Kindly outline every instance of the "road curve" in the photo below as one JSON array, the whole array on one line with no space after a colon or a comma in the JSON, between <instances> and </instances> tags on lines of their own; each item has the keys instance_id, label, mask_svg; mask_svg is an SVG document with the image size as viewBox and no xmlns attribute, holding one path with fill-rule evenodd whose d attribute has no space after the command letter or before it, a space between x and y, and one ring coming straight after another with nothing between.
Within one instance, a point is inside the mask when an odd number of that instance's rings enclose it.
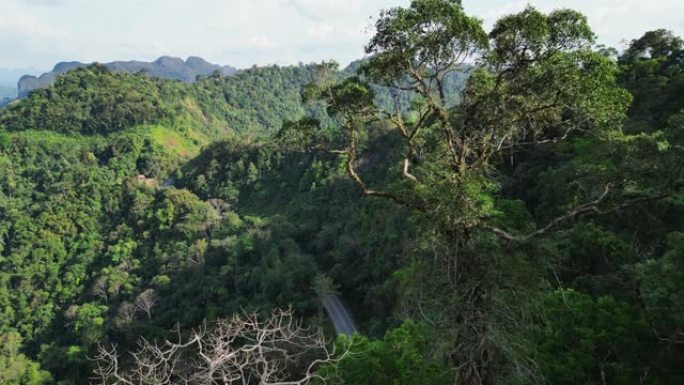
<instances>
[{"instance_id":1,"label":"road curve","mask_svg":"<svg viewBox=\"0 0 684 385\"><path fill-rule=\"evenodd\" d=\"M331 294L323 299L323 305L328 315L332 321L335 329L338 335L343 334L349 337L358 332L357 328L347 308L342 303L337 295Z\"/></svg>"}]
</instances>

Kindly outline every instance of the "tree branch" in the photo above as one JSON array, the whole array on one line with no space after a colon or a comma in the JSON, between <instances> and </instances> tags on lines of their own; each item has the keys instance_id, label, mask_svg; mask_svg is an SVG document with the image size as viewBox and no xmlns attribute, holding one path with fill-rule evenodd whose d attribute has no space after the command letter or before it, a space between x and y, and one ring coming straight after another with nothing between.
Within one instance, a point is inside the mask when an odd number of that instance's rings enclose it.
<instances>
[{"instance_id":1,"label":"tree branch","mask_svg":"<svg viewBox=\"0 0 684 385\"><path fill-rule=\"evenodd\" d=\"M552 229L564 222L585 214L593 213L600 215L606 215L647 202L663 199L672 195L671 193L667 193L644 197L631 200L618 204L607 210L602 210L598 207L608 196L611 188L611 184L607 184L602 194L597 199L578 206L569 212L552 220L545 226L535 231L525 235L513 235L503 229L489 225L483 226L499 237L508 241L526 241L534 237L542 235Z\"/></svg>"},{"instance_id":2,"label":"tree branch","mask_svg":"<svg viewBox=\"0 0 684 385\"><path fill-rule=\"evenodd\" d=\"M391 200L403 206L415 207L407 201L393 194L388 192L372 190L367 187L361 178L357 173L355 169L356 157L356 130L352 120L349 118L346 125L349 136L349 146L347 152L347 160L346 165L347 173L355 183L362 191L364 195L368 196L384 198Z\"/></svg>"},{"instance_id":3,"label":"tree branch","mask_svg":"<svg viewBox=\"0 0 684 385\"><path fill-rule=\"evenodd\" d=\"M351 345L347 345L345 351L338 353L321 334L302 327L294 318L291 310L275 310L267 320L261 322L256 314L236 315L231 319L221 319L217 321L212 331L206 334L203 329L192 332L190 338L184 342L180 337L178 342L166 341L162 344L141 339L138 351L132 353L133 361L129 369L123 370L119 364L119 356L114 345L109 349L99 345L97 356L92 360L96 362L94 382L101 385L115 384L126 385L154 384L159 385L187 384L185 385L252 383L256 380L262 385L306 385L314 379L325 380L316 370L326 364L334 365L349 353Z\"/></svg>"}]
</instances>

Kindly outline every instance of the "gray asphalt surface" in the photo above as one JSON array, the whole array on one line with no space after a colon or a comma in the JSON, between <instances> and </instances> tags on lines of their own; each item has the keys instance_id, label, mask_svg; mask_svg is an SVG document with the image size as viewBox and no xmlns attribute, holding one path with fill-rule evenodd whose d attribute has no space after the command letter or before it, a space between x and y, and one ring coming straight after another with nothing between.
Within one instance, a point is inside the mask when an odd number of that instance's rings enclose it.
<instances>
[{"instance_id":1,"label":"gray asphalt surface","mask_svg":"<svg viewBox=\"0 0 684 385\"><path fill-rule=\"evenodd\" d=\"M349 311L342 303L337 295L331 294L323 299L323 304L326 311L333 323L333 325L337 333L346 335L350 337L358 331Z\"/></svg>"}]
</instances>

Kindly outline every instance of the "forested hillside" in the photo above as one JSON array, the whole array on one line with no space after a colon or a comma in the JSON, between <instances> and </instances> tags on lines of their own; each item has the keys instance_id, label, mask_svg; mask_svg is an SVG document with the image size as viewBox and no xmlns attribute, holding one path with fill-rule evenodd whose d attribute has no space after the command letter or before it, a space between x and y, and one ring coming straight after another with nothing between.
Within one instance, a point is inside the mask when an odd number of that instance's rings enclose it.
<instances>
[{"instance_id":1,"label":"forested hillside","mask_svg":"<svg viewBox=\"0 0 684 385\"><path fill-rule=\"evenodd\" d=\"M318 383L343 384L681 384L684 380L684 133L684 41L664 29L634 39L623 53L599 48L584 15L568 9L545 14L533 8L500 19L489 33L454 0L416 0L409 6L381 13L364 59L341 71L335 63L286 67L255 67L228 77L214 74L191 83L112 71L96 64L61 75L52 85L0 109L0 383L13 385L140 384ZM321 300L337 293L349 307L361 332L351 339L336 336ZM291 309L295 319L330 339L325 342L290 329L289 315L272 309Z\"/></svg>"}]
</instances>

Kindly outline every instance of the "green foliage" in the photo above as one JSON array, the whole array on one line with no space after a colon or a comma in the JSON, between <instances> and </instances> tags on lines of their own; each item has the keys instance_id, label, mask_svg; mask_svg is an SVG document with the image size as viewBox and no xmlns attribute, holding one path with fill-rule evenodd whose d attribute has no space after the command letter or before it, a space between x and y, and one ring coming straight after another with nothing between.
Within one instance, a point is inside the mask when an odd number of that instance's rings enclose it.
<instances>
[{"instance_id":1,"label":"green foliage","mask_svg":"<svg viewBox=\"0 0 684 385\"><path fill-rule=\"evenodd\" d=\"M671 74L676 75L676 56L651 58L649 45L677 47L676 39L664 31L656 31L632 42L632 48L620 57L621 70L619 80L635 97L628 113L625 132L612 132L601 141L589 136L576 137L566 145L520 153L510 167L510 177L503 189L522 200L543 223L599 196L600 186L608 193L596 210L596 216L575 218L548 240L538 252L552 257L546 259L553 270L548 278L552 285L560 285L574 289L571 295L564 291L554 297L566 310L546 320L554 323L566 318L581 325L582 329L573 329L563 324L550 330L563 339L559 340L544 332L543 339L551 344L538 364L547 365L546 376L555 378L558 383L583 383L600 382L605 375L608 383L678 383L681 379L675 370L682 355L675 308L681 285L672 283L682 281L677 275L678 231L682 228L681 183L683 175L680 165L682 159L679 117L677 113L684 105L681 99L666 97L660 93L677 86L678 76L666 77L660 71L669 63ZM559 356L559 341L583 341L582 345L561 345L570 356ZM609 314L613 324L589 315ZM554 307L545 301L540 311ZM670 52L669 49L653 48L654 52ZM573 331L570 336L559 331Z\"/></svg>"},{"instance_id":2,"label":"green foliage","mask_svg":"<svg viewBox=\"0 0 684 385\"><path fill-rule=\"evenodd\" d=\"M103 134L142 124L159 122L171 113L161 104L159 84L150 78L111 72L103 66L94 65L83 69L79 68L57 79L56 83L46 89L34 92L26 99L9 107L0 118L0 126L4 126L6 130L47 129L64 133Z\"/></svg>"},{"instance_id":3,"label":"green foliage","mask_svg":"<svg viewBox=\"0 0 684 385\"><path fill-rule=\"evenodd\" d=\"M230 77L213 76L200 78L197 82L191 84L148 77L142 74L130 74L111 71L100 65L93 65L76 69L58 77L57 81L47 88L33 92L25 99L13 104L0 112L0 127L13 131L32 129L49 130L68 134L103 135L137 126L160 125L173 128L193 141L203 136L211 138L231 132L257 136L276 131L285 120L295 120L307 113L315 113L316 109L307 109L301 102L300 93L303 86L312 80L313 66L252 68ZM177 151L182 153L186 150L181 147Z\"/></svg>"},{"instance_id":4,"label":"green foliage","mask_svg":"<svg viewBox=\"0 0 684 385\"><path fill-rule=\"evenodd\" d=\"M85 383L90 374L90 357L97 342L118 343L121 351L132 349L138 337L166 337L177 324L183 331L212 319L240 311L292 306L307 323L332 333L319 300L332 292L345 298L364 336L354 338L352 353L337 366L324 369L333 383L441 384L454 382L588 384L681 384L684 271L683 205L684 105L681 40L664 30L648 32L615 61L606 49L596 49L585 17L568 9L545 14L532 8L498 20L490 34L454 0L415 0L406 8L393 8L379 16L377 33L366 47L370 57L342 72L334 65L251 68L231 77L209 76L191 84L110 72L97 65L64 74L54 85L0 110L0 382L10 384ZM480 61L464 67L459 59L476 52ZM361 193L390 200L360 199Z\"/></svg>"},{"instance_id":5,"label":"green foliage","mask_svg":"<svg viewBox=\"0 0 684 385\"><path fill-rule=\"evenodd\" d=\"M439 66L443 63L457 61L463 58L456 56L459 52L468 51L476 52L487 47L488 41L480 20L466 15L462 8L460 1L446 0L420 0L412 2L409 8L396 7L382 13L380 18L376 23L377 32L366 47L366 52L373 55L366 66L362 66L361 71L385 86L401 79L411 68L415 62L423 62L435 67Z\"/></svg>"},{"instance_id":6,"label":"green foliage","mask_svg":"<svg viewBox=\"0 0 684 385\"><path fill-rule=\"evenodd\" d=\"M0 383L10 385L46 385L52 383L52 379L49 373L40 369L40 365L30 360L23 354L19 353L22 343L21 336L15 332L11 332L0 335Z\"/></svg>"},{"instance_id":7,"label":"green foliage","mask_svg":"<svg viewBox=\"0 0 684 385\"><path fill-rule=\"evenodd\" d=\"M645 312L651 324L659 335L668 340L674 342L684 341L684 335L681 327L684 323L684 288L684 280L684 234L677 232L668 235L668 250L662 258L649 260L639 263L635 267L635 272L640 282L640 297L644 302Z\"/></svg>"},{"instance_id":8,"label":"green foliage","mask_svg":"<svg viewBox=\"0 0 684 385\"><path fill-rule=\"evenodd\" d=\"M630 384L639 378L647 378L650 368L646 361L648 345L640 345L640 340L649 333L647 326L636 311L626 303L618 301L611 297L602 297L595 299L587 295L571 290L560 290L548 294L539 306L539 325L534 337L537 348L536 360L544 376L549 383L558 384L588 384L602 381L613 384Z\"/></svg>"},{"instance_id":9,"label":"green foliage","mask_svg":"<svg viewBox=\"0 0 684 385\"><path fill-rule=\"evenodd\" d=\"M584 16L572 10L558 10L545 15L530 6L520 13L502 17L487 36L479 20L466 15L459 1L441 0L415 0L407 8L399 7L383 12L376 23L376 33L366 48L371 57L359 69L359 76L338 81L330 74L317 83L318 97L344 137L341 147L328 148L344 156L348 176L367 197L383 198L411 209L417 235L413 240L412 258L402 290L407 300L422 308L423 290L430 299L427 318L442 320L436 328L447 341L441 348L457 369L457 384L485 384L497 382L497 373L520 367L513 381L526 382L526 374L534 371L525 356L523 337L510 326L523 317L526 304L516 298L537 289L542 281L545 256L537 258L535 246L526 242L553 229L563 218L534 230L537 218L517 210L518 221L507 220L516 197L504 195L503 160L542 143L554 143L588 134L595 136L592 145L608 137L619 136L631 98L627 91L617 86L618 64L593 49L594 36ZM386 146L394 165L375 179L361 173L366 160L375 154L368 144L382 135L400 138ZM451 105L444 88L450 73L462 71L462 61L475 55L479 58L463 90L460 104ZM376 83L398 92L409 90L416 95L408 109L397 99L393 110L377 104L371 84ZM523 229L530 231L528 235L515 236ZM314 129L312 135L315 139L320 133ZM514 229L499 226L509 223ZM589 211L590 204L580 210ZM527 281L520 279L527 272Z\"/></svg>"},{"instance_id":10,"label":"green foliage","mask_svg":"<svg viewBox=\"0 0 684 385\"><path fill-rule=\"evenodd\" d=\"M334 384L350 384L435 385L452 383L455 373L441 360L433 355L434 331L429 325L419 324L407 319L401 326L387 331L382 341L359 336L348 342L344 337L337 341L339 347L342 351L347 344L351 344L350 350L335 369L330 368L328 374L324 368L323 373L328 375L328 382Z\"/></svg>"},{"instance_id":11,"label":"green foliage","mask_svg":"<svg viewBox=\"0 0 684 385\"><path fill-rule=\"evenodd\" d=\"M307 114L316 114L315 109L307 109L302 103L300 94L304 85L312 81L314 66L278 67L274 66L254 68L239 72L232 77L213 77L201 78L192 87L190 93L204 117L216 119L228 127L234 132L246 135L256 136L276 132L284 121L294 121Z\"/></svg>"},{"instance_id":12,"label":"green foliage","mask_svg":"<svg viewBox=\"0 0 684 385\"><path fill-rule=\"evenodd\" d=\"M628 132L651 132L663 128L670 116L680 111L684 102L684 56L684 44L681 38L675 36L669 31L661 29L645 33L641 38L633 40L628 48L619 58L619 62L622 68L620 79L621 83L634 95L635 100L630 109L630 121L627 126Z\"/></svg>"},{"instance_id":13,"label":"green foliage","mask_svg":"<svg viewBox=\"0 0 684 385\"><path fill-rule=\"evenodd\" d=\"M107 306L103 306L90 303L86 303L73 310L76 313L74 318L74 332L78 335L80 335L80 340L86 345L95 343L103 338L104 332L105 313L108 309Z\"/></svg>"}]
</instances>

